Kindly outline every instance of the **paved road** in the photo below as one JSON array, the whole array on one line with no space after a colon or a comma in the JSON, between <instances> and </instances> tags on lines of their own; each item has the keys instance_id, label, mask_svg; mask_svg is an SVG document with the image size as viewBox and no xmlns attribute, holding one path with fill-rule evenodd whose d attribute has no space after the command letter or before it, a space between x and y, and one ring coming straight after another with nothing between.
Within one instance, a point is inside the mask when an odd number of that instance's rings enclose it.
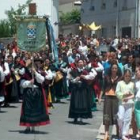
<instances>
[{"instance_id":1,"label":"paved road","mask_svg":"<svg viewBox=\"0 0 140 140\"><path fill-rule=\"evenodd\" d=\"M94 117L92 119L84 120L84 122L88 123L85 125L75 125L71 123L72 120L67 117L68 115L69 105L69 101L63 99L63 103L55 104L54 105L55 108L50 110L51 116L50 114L51 124L46 126L40 127L37 128L37 132L39 129L39 133L35 134L25 134L23 133L24 127L20 127L19 125L19 121L20 113L21 103L14 104L9 108L2 108L0 114L0 140L95 140L97 136L100 126L102 122L102 105L98 105L98 111L92 113Z\"/></svg>"}]
</instances>

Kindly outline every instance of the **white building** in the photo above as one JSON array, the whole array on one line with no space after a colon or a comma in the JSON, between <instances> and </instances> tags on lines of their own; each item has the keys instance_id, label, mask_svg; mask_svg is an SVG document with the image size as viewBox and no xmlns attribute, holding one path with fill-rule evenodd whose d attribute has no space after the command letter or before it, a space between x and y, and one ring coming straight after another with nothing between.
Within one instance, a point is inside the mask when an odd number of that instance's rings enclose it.
<instances>
[{"instance_id":1,"label":"white building","mask_svg":"<svg viewBox=\"0 0 140 140\"><path fill-rule=\"evenodd\" d=\"M41 16L45 15L49 15L50 17L51 22L53 26L55 34L54 32L55 38L59 37L58 36L58 24L57 26L58 20L58 12L59 0L33 0L32 3L36 3L37 7L37 15L41 15ZM6 19L7 17L5 13L5 11L10 9L12 7L15 9L17 9L19 3L20 5L25 4L26 0L4 0L0 5L0 19Z\"/></svg>"},{"instance_id":2,"label":"white building","mask_svg":"<svg viewBox=\"0 0 140 140\"><path fill-rule=\"evenodd\" d=\"M59 19L58 14L59 0L33 0L32 4L33 3L36 3L37 7L37 15L49 15L50 20L54 30L54 34L55 38L58 38L58 17Z\"/></svg>"},{"instance_id":3,"label":"white building","mask_svg":"<svg viewBox=\"0 0 140 140\"><path fill-rule=\"evenodd\" d=\"M140 22L139 11L140 13L139 4L139 0L83 0L81 11L81 22L90 24L91 23L94 21L97 25L102 25L102 29L97 31L96 34L101 37L101 36L106 37L122 36L123 37L127 35L130 37L140 37L140 32L139 30L140 26Z\"/></svg>"}]
</instances>

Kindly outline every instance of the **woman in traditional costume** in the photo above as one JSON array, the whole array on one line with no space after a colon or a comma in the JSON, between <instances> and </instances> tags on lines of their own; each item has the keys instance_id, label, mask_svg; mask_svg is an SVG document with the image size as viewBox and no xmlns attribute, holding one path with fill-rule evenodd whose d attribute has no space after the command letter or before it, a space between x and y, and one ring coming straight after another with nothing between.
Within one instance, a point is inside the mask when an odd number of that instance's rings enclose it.
<instances>
[{"instance_id":1,"label":"woman in traditional costume","mask_svg":"<svg viewBox=\"0 0 140 140\"><path fill-rule=\"evenodd\" d=\"M4 54L0 54L0 66L2 67L4 75L5 75L5 79L3 80L5 80L3 84L4 92L5 99L4 102L4 107L9 107L10 106L9 101L9 94L10 93L6 92L5 88L6 90L6 83L9 83L10 79L10 71L8 63L5 61L5 57Z\"/></svg>"},{"instance_id":2,"label":"woman in traditional costume","mask_svg":"<svg viewBox=\"0 0 140 140\"><path fill-rule=\"evenodd\" d=\"M69 113L68 117L74 119L74 123L77 123L79 117L80 119L80 124L83 124L82 120L83 118L85 119L92 118L91 105L91 100L93 92L92 93L93 89L91 85L88 84L91 82L92 82L97 74L95 70L93 69L89 70L89 71L84 68L84 64L83 60L79 60L76 69L72 69L72 70L69 75L69 77L71 84L71 95L70 104Z\"/></svg>"},{"instance_id":3,"label":"woman in traditional costume","mask_svg":"<svg viewBox=\"0 0 140 140\"><path fill-rule=\"evenodd\" d=\"M67 63L63 60L61 55L59 55L59 59L58 64L57 62L55 69L56 67L56 74L55 83L54 87L55 85L55 90L56 102L60 102L62 100L60 99L66 98L68 97L68 93L67 82L66 75L67 77L67 72L68 68L67 67Z\"/></svg>"},{"instance_id":4,"label":"woman in traditional costume","mask_svg":"<svg viewBox=\"0 0 140 140\"><path fill-rule=\"evenodd\" d=\"M4 101L5 89L5 75L3 69L1 65L1 59L0 62L0 107L1 105Z\"/></svg>"},{"instance_id":5,"label":"woman in traditional costume","mask_svg":"<svg viewBox=\"0 0 140 140\"><path fill-rule=\"evenodd\" d=\"M90 57L89 58L90 62L88 64L88 68L94 68L94 69L97 73L97 75L95 79L94 80L93 85L94 93L92 98L93 100L93 104L91 109L93 110L91 111L97 111L97 107L96 103L97 99L100 103L100 98L99 98L101 95L102 84L100 83L103 81L102 74L103 76L103 71L104 69L102 65L99 61L95 53L94 55L92 54L88 56Z\"/></svg>"},{"instance_id":6,"label":"woman in traditional costume","mask_svg":"<svg viewBox=\"0 0 140 140\"><path fill-rule=\"evenodd\" d=\"M26 68L22 68L20 71L21 75L22 73L21 82L21 86L24 90L23 91L23 101L20 120L20 125L22 126L26 126L25 133L27 133L31 132L30 126L31 128L32 126L32 131L34 131L35 126L39 126L48 124L50 123L49 118L48 112L46 106L46 98L45 93L42 87L42 83L43 83L45 79L39 72L34 69L36 68L32 68L32 73ZM33 79L32 74L33 72L34 77Z\"/></svg>"}]
</instances>

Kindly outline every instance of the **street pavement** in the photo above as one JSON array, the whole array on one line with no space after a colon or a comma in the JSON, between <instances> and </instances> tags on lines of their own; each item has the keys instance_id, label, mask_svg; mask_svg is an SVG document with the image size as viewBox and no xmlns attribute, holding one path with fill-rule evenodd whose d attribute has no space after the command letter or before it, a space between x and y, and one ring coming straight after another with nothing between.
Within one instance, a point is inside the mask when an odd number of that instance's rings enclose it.
<instances>
[{"instance_id":1,"label":"street pavement","mask_svg":"<svg viewBox=\"0 0 140 140\"><path fill-rule=\"evenodd\" d=\"M93 112L93 117L92 119L82 120L86 123L83 125L76 125L72 123L73 120L68 118L69 106L69 101L65 99L61 101L63 102L61 103L55 103L54 105L54 109L50 109L50 116L51 124L46 126L37 127L36 130L39 133L33 134L27 134L23 133L24 127L19 126L19 122L21 106L21 103L11 104L11 107L7 108L1 108L0 117L0 140L95 140L99 134L99 129L102 125L102 113L103 103L100 105L98 105L98 110L99 111Z\"/></svg>"}]
</instances>

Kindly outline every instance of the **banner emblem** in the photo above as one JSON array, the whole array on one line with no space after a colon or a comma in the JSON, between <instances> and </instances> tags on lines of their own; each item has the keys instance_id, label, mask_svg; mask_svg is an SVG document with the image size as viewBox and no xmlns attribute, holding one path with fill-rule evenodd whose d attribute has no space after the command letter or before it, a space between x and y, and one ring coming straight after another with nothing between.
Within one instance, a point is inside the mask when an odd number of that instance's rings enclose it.
<instances>
[{"instance_id":1,"label":"banner emblem","mask_svg":"<svg viewBox=\"0 0 140 140\"><path fill-rule=\"evenodd\" d=\"M27 33L28 39L35 39L36 37L36 26L32 24L31 24L29 25L28 25L27 29Z\"/></svg>"}]
</instances>

